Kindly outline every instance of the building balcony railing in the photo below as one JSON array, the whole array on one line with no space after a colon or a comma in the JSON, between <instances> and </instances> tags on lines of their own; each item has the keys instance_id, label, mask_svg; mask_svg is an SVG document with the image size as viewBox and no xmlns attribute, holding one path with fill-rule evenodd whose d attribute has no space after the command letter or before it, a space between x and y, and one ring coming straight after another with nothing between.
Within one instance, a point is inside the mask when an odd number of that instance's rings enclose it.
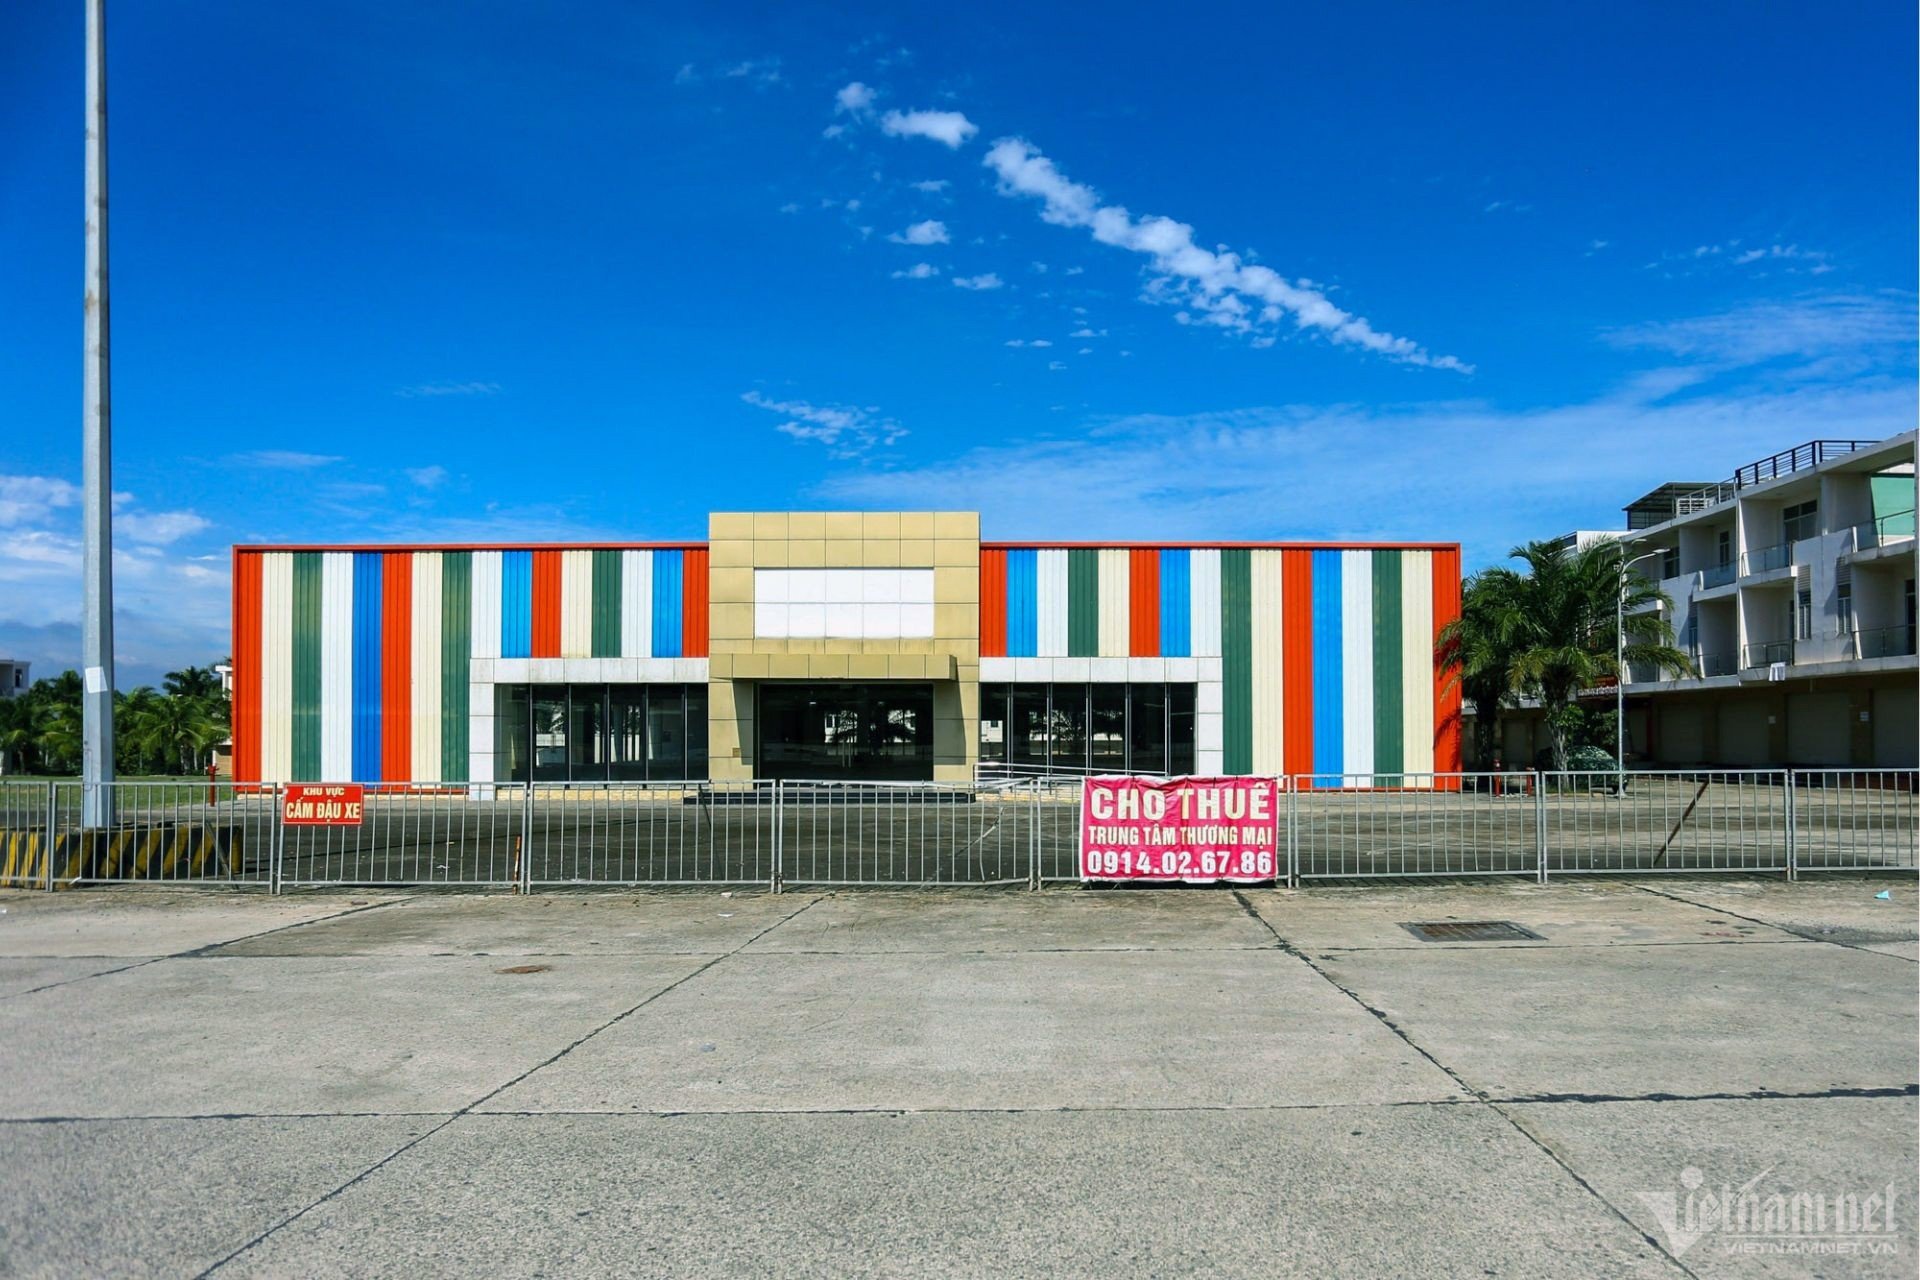
<instances>
[{"instance_id":1,"label":"building balcony railing","mask_svg":"<svg viewBox=\"0 0 1920 1280\"><path fill-rule=\"evenodd\" d=\"M1775 640L1744 645L1741 666L1744 671L1767 667L1777 663L1792 663L1795 643L1791 640Z\"/></svg>"},{"instance_id":2,"label":"building balcony railing","mask_svg":"<svg viewBox=\"0 0 1920 1280\"><path fill-rule=\"evenodd\" d=\"M1676 516L1702 510L1735 497L1741 490L1820 465L1829 460L1875 445L1878 441L1848 440L1813 440L1741 467L1729 480L1680 496L1675 501Z\"/></svg>"},{"instance_id":3,"label":"building balcony railing","mask_svg":"<svg viewBox=\"0 0 1920 1280\"><path fill-rule=\"evenodd\" d=\"M1729 563L1708 567L1700 572L1700 589L1709 589L1724 586L1734 582L1736 575L1736 564Z\"/></svg>"},{"instance_id":4,"label":"building balcony railing","mask_svg":"<svg viewBox=\"0 0 1920 1280\"><path fill-rule=\"evenodd\" d=\"M1741 553L1741 577L1786 567L1792 564L1792 546L1789 542Z\"/></svg>"},{"instance_id":5,"label":"building balcony railing","mask_svg":"<svg viewBox=\"0 0 1920 1280\"><path fill-rule=\"evenodd\" d=\"M1890 626L1862 629L1842 634L1851 637L1854 657L1862 659L1871 659L1914 655L1916 651L1915 627L1904 624Z\"/></svg>"},{"instance_id":6,"label":"building balcony railing","mask_svg":"<svg viewBox=\"0 0 1920 1280\"><path fill-rule=\"evenodd\" d=\"M1706 654L1695 653L1694 658L1694 666L1701 676L1706 677L1733 675L1737 673L1736 655L1732 653Z\"/></svg>"},{"instance_id":7,"label":"building balcony railing","mask_svg":"<svg viewBox=\"0 0 1920 1280\"><path fill-rule=\"evenodd\" d=\"M1894 541L1914 537L1916 529L1916 513L1912 510L1897 512L1854 526L1855 551L1870 550Z\"/></svg>"}]
</instances>

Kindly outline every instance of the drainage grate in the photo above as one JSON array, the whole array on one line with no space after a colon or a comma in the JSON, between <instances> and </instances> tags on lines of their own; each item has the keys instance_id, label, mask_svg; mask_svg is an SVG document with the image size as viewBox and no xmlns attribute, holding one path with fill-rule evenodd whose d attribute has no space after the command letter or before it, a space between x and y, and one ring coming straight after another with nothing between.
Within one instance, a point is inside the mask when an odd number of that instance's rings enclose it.
<instances>
[{"instance_id":1,"label":"drainage grate","mask_svg":"<svg viewBox=\"0 0 1920 1280\"><path fill-rule=\"evenodd\" d=\"M1436 922L1402 922L1402 926L1420 940L1431 942L1459 942L1543 940L1542 935L1510 921L1440 921Z\"/></svg>"}]
</instances>

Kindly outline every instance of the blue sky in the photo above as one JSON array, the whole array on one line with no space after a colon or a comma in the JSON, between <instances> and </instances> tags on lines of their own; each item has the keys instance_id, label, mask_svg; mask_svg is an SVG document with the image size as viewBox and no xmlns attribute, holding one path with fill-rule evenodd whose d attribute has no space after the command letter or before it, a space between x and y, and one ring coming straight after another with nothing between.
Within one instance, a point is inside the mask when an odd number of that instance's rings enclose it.
<instances>
[{"instance_id":1,"label":"blue sky","mask_svg":"<svg viewBox=\"0 0 1920 1280\"><path fill-rule=\"evenodd\" d=\"M1526 538L1614 524L1623 503L1665 479L1708 479L1808 437L1882 437L1914 424L1915 19L1912 5L1322 6L973 6L964 14L899 6L337 3L318 8L182 2L115 6L111 27L113 372L122 684L226 651L227 548L234 542L701 537L710 508L979 507L989 536L1457 538L1476 567ZM83 39L77 4L0 9L0 648L50 673L77 657Z\"/></svg>"}]
</instances>

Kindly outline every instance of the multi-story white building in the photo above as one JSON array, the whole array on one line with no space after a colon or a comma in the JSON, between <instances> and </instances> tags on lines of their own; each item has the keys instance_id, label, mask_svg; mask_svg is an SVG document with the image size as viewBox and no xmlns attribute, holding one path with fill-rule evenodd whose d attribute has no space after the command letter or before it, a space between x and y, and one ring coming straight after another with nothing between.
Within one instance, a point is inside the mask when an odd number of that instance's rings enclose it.
<instances>
[{"instance_id":1,"label":"multi-story white building","mask_svg":"<svg viewBox=\"0 0 1920 1280\"><path fill-rule=\"evenodd\" d=\"M1677 679L1634 670L1627 676L1629 758L1641 763L1911 768L1920 736L1920 697L1916 681L1915 432L1879 441L1815 440L1742 467L1727 481L1710 485L1668 484L1627 506L1626 556L1671 599L1677 644L1691 655L1697 674Z\"/></svg>"},{"instance_id":2,"label":"multi-story white building","mask_svg":"<svg viewBox=\"0 0 1920 1280\"><path fill-rule=\"evenodd\" d=\"M29 669L30 665L27 661L0 658L0 698L16 697L24 694L30 685Z\"/></svg>"}]
</instances>

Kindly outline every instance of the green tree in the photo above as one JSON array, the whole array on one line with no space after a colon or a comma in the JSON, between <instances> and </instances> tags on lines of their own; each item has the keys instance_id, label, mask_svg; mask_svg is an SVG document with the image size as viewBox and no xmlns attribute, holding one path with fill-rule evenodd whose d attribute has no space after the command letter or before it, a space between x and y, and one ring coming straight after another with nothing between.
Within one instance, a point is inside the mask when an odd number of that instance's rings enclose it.
<instances>
[{"instance_id":1,"label":"green tree","mask_svg":"<svg viewBox=\"0 0 1920 1280\"><path fill-rule=\"evenodd\" d=\"M1459 687L1463 701L1474 711L1475 760L1480 769L1489 769L1499 749L1500 714L1514 692L1513 661L1516 650L1517 618L1521 607L1517 599L1525 580L1512 570L1496 567L1470 577L1464 585L1460 615L1443 627L1437 641L1437 656L1451 686Z\"/></svg>"},{"instance_id":2,"label":"green tree","mask_svg":"<svg viewBox=\"0 0 1920 1280\"><path fill-rule=\"evenodd\" d=\"M1692 671L1688 656L1675 646L1673 629L1661 607L1668 603L1655 584L1635 571L1622 578L1622 548L1618 542L1606 538L1574 551L1552 541L1535 541L1511 553L1527 566L1501 604L1502 631L1512 639L1511 688L1540 701L1548 729L1554 769L1564 771L1578 715L1575 699L1581 691L1621 674L1616 656L1616 609L1624 610L1625 660L1667 673L1684 674Z\"/></svg>"},{"instance_id":3,"label":"green tree","mask_svg":"<svg viewBox=\"0 0 1920 1280\"><path fill-rule=\"evenodd\" d=\"M164 772L192 773L196 771L201 753L223 739L225 731L202 699L178 694L156 695L144 689L137 692L148 696L139 700L137 708L130 702L125 733L130 742Z\"/></svg>"}]
</instances>

